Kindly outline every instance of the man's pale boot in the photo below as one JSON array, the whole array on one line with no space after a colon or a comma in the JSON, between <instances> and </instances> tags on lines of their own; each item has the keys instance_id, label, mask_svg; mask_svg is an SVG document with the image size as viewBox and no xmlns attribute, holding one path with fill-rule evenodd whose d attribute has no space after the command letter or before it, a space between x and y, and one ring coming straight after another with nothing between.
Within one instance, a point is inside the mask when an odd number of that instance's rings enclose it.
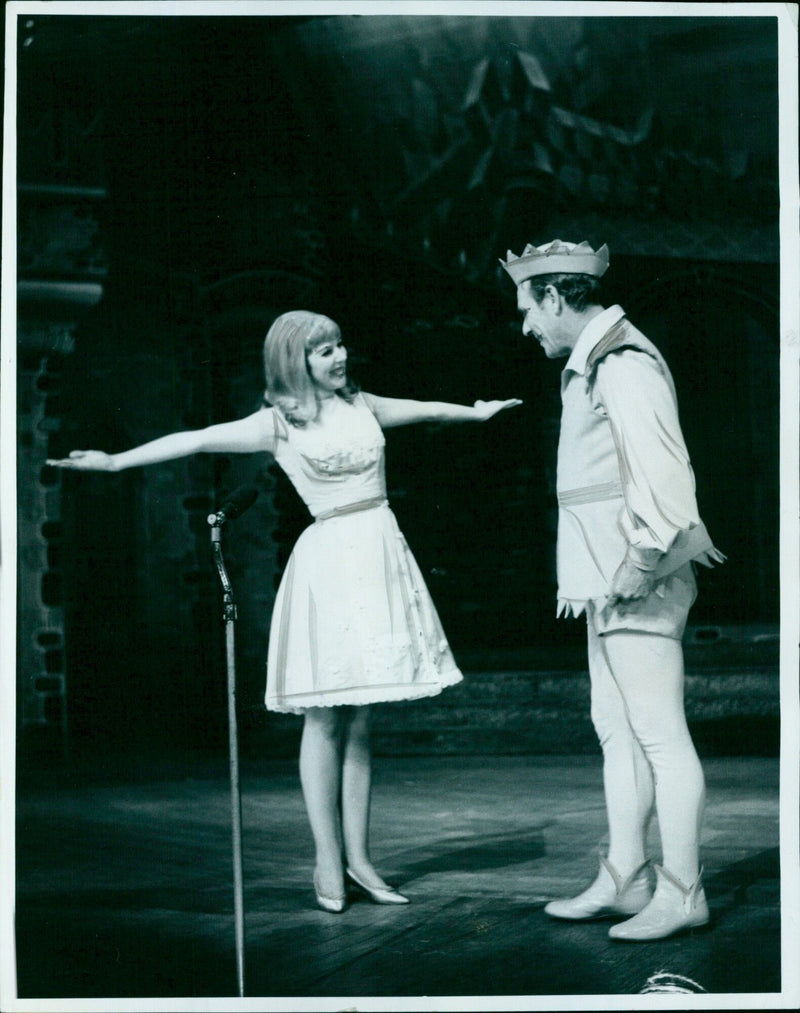
<instances>
[{"instance_id":1,"label":"man's pale boot","mask_svg":"<svg viewBox=\"0 0 800 1013\"><path fill-rule=\"evenodd\" d=\"M610 928L609 938L625 941L649 941L665 938L679 932L703 926L709 922L710 915L702 883L702 870L693 884L688 888L676 877L659 865L655 865L657 880L656 890L650 903L634 917Z\"/></svg>"},{"instance_id":2,"label":"man's pale boot","mask_svg":"<svg viewBox=\"0 0 800 1013\"><path fill-rule=\"evenodd\" d=\"M552 901L544 907L545 913L554 918L577 921L619 916L629 916L642 910L651 901L652 893L646 861L638 867L624 880L607 858L600 856L601 865L597 878L586 890L574 898Z\"/></svg>"}]
</instances>

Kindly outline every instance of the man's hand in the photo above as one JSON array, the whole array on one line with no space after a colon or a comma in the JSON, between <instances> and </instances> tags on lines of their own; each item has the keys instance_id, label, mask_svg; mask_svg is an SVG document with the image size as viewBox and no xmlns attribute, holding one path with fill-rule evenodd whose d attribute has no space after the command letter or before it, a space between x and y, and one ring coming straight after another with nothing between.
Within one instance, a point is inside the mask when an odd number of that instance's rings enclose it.
<instances>
[{"instance_id":1,"label":"man's hand","mask_svg":"<svg viewBox=\"0 0 800 1013\"><path fill-rule=\"evenodd\" d=\"M626 558L616 572L612 581L610 593L607 600L607 607L618 607L621 611L625 611L625 606L644 598L652 592L657 582L652 572L641 570Z\"/></svg>"}]
</instances>

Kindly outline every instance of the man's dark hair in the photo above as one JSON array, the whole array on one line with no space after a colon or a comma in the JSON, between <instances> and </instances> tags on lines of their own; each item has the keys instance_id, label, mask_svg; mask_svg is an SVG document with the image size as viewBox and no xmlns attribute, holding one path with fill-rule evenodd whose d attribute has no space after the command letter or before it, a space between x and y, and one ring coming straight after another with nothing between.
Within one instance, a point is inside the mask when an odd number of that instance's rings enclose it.
<instances>
[{"instance_id":1,"label":"man's dark hair","mask_svg":"<svg viewBox=\"0 0 800 1013\"><path fill-rule=\"evenodd\" d=\"M559 292L568 306L578 312L584 311L588 306L599 304L601 287L598 279L588 274L564 273L553 273L535 276L529 280L532 293L537 303L542 303L547 285L553 285Z\"/></svg>"}]
</instances>

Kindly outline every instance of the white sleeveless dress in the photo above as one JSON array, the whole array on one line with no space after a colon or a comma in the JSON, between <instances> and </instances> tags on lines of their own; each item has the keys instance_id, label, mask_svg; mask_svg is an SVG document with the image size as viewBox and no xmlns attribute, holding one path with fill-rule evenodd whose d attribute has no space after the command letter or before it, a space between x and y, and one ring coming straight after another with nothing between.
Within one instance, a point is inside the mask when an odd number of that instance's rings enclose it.
<instances>
[{"instance_id":1,"label":"white sleeveless dress","mask_svg":"<svg viewBox=\"0 0 800 1013\"><path fill-rule=\"evenodd\" d=\"M276 435L274 455L315 519L297 540L278 589L271 622L265 701L268 710L299 713L310 707L364 704L429 697L462 680L421 573L386 501L384 436L363 394L357 395L352 405L337 396L325 424L297 428L288 424L278 410L274 408Z\"/></svg>"}]
</instances>

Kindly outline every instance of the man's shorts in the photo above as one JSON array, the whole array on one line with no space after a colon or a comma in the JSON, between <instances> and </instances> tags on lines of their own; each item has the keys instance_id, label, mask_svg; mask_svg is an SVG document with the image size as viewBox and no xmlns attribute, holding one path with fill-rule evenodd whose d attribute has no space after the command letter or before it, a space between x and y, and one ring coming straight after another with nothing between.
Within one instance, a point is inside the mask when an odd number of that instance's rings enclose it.
<instances>
[{"instance_id":1,"label":"man's shorts","mask_svg":"<svg viewBox=\"0 0 800 1013\"><path fill-rule=\"evenodd\" d=\"M588 601L586 607L587 621L593 624L596 632L600 635L623 631L649 633L680 640L684 634L689 611L697 596L697 586L692 563L688 563L659 582L654 590L645 598L634 601L624 607L604 605L603 599Z\"/></svg>"}]
</instances>

